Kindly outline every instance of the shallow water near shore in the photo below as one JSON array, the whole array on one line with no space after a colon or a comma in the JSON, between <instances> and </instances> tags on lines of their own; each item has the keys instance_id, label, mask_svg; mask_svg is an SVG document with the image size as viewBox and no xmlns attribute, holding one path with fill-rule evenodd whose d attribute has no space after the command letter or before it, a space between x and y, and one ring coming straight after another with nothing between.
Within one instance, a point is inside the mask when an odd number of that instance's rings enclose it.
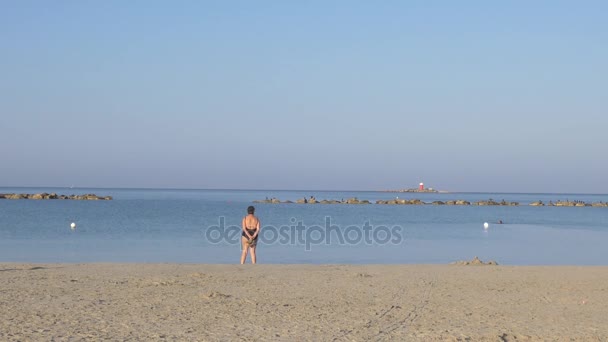
<instances>
[{"instance_id":1,"label":"shallow water near shore","mask_svg":"<svg viewBox=\"0 0 608 342\"><path fill-rule=\"evenodd\" d=\"M114 196L112 201L38 200L0 200L0 261L14 262L167 262L190 263L233 263L238 261L240 253L239 236L230 236L217 242L211 230L237 231L246 209L253 201L272 197L294 201L299 198L314 196L318 199L343 199L355 197L372 201L398 198L419 199L426 202L464 199L472 202L489 199L521 202L519 206L436 206L432 205L254 204L263 226L258 252L259 262L268 263L360 264L411 263L446 263L478 256L484 260L496 260L501 264L528 265L608 265L608 208L582 207L530 207L529 203L539 200L543 202L573 200L590 202L608 201L608 195L562 194L442 193L396 193L374 192L201 190L22 188L0 188L0 193L40 193L77 194L94 193L101 196ZM77 224L75 231L70 229L71 221ZM484 230L483 222L489 222L489 229ZM366 233L372 238L366 242Z\"/></svg>"}]
</instances>

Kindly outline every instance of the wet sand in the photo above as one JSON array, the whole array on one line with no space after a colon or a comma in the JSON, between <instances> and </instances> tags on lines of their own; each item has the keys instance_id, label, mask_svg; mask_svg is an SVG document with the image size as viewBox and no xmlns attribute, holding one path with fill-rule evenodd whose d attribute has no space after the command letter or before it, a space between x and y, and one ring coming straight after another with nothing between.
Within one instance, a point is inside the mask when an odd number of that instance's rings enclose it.
<instances>
[{"instance_id":1,"label":"wet sand","mask_svg":"<svg viewBox=\"0 0 608 342\"><path fill-rule=\"evenodd\" d=\"M608 337L608 267L554 267L426 265L242 265L131 264L25 264L0 263L0 341L97 340L184 340L188 341L227 340L317 340L332 341L403 340L438 341L518 341L555 340L606 341Z\"/></svg>"}]
</instances>

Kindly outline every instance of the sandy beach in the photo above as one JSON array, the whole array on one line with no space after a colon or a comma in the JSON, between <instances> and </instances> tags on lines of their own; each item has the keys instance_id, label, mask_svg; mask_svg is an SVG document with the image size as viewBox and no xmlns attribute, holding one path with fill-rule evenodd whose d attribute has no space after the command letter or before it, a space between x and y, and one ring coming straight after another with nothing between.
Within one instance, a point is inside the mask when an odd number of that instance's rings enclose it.
<instances>
[{"instance_id":1,"label":"sandy beach","mask_svg":"<svg viewBox=\"0 0 608 342\"><path fill-rule=\"evenodd\" d=\"M439 341L513 341L560 340L605 341L608 337L608 267L581 267L569 266L547 267L427 265L201 265L179 264L22 264L0 264L0 341L95 340L186 340L190 341L239 340L321 340L330 341L403 340Z\"/></svg>"}]
</instances>

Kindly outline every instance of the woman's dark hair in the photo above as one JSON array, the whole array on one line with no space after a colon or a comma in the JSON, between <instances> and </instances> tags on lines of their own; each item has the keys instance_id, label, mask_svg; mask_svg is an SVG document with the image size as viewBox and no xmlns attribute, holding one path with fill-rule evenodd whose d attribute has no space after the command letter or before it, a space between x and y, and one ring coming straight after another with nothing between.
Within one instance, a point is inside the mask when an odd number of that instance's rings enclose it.
<instances>
[{"instance_id":1,"label":"woman's dark hair","mask_svg":"<svg viewBox=\"0 0 608 342\"><path fill-rule=\"evenodd\" d=\"M255 209L254 206L249 206L247 209L247 213L250 214L254 214Z\"/></svg>"}]
</instances>

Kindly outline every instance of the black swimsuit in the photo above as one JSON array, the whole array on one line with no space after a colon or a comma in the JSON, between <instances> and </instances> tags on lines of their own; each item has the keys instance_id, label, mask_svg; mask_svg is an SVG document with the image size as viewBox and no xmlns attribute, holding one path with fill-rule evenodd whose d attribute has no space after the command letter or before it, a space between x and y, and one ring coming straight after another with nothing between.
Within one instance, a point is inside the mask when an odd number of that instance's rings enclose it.
<instances>
[{"instance_id":1,"label":"black swimsuit","mask_svg":"<svg viewBox=\"0 0 608 342\"><path fill-rule=\"evenodd\" d=\"M252 236L255 234L256 230L255 228L252 229L246 228L247 232ZM242 235L243 237L248 238L248 237L244 231L243 230ZM257 236L252 240L257 241L258 236Z\"/></svg>"}]
</instances>

